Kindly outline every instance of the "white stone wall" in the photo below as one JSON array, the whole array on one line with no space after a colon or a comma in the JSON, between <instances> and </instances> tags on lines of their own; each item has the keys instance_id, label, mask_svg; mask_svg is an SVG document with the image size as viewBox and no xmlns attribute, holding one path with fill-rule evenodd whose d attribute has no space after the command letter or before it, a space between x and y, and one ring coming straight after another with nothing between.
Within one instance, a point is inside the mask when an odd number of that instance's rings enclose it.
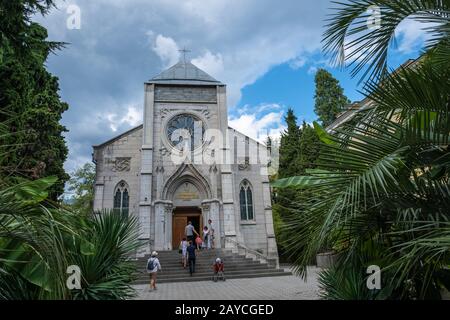
<instances>
[{"instance_id":1,"label":"white stone wall","mask_svg":"<svg viewBox=\"0 0 450 320\"><path fill-rule=\"evenodd\" d=\"M170 145L166 135L165 124L173 117L182 113L190 113L197 116L205 122L207 127L217 129L219 124L218 121L217 108L217 104L202 104L198 103L194 104L182 103L155 103L154 108L154 118L153 133L154 139L153 162L153 167L164 166L164 171L162 179L159 185L161 190L157 189L158 185L155 175L153 178L153 200L158 200L162 195L162 188L170 177L175 173L179 166L172 161ZM200 160L200 164L193 163L210 185L209 174L210 165L204 164Z\"/></svg>"},{"instance_id":2,"label":"white stone wall","mask_svg":"<svg viewBox=\"0 0 450 320\"><path fill-rule=\"evenodd\" d=\"M264 162L266 158L263 153L268 154L265 145L247 137L243 134L235 130L230 128L229 133L229 138L231 142L231 153L233 157L237 162L230 167L233 174L234 186L233 184L234 209L236 220L236 228L238 231L238 238L248 247L255 250L259 250L266 254L270 254L274 249L269 243L268 236L271 236L270 231L267 227L267 223L273 228L270 194L270 190L268 182L268 177L265 173L264 166ZM254 217L254 221L249 221L241 220L239 197L241 183L246 180L250 183L253 197Z\"/></svg>"},{"instance_id":3,"label":"white stone wall","mask_svg":"<svg viewBox=\"0 0 450 320\"><path fill-rule=\"evenodd\" d=\"M142 142L142 126L122 136L118 139L100 146L94 149L94 160L96 163L96 188L94 204L96 209L113 209L114 191L118 183L123 180L127 183L129 187L130 205L129 210L130 214L138 215L139 180L140 169L141 167L140 150ZM114 162L117 157L130 158L130 166L129 171L117 171L114 167Z\"/></svg>"}]
</instances>

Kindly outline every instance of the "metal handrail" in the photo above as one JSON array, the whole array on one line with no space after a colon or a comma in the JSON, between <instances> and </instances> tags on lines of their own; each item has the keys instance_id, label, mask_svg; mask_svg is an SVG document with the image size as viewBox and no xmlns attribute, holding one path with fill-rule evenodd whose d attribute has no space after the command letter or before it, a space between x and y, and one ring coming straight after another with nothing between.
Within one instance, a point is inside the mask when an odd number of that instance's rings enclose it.
<instances>
[{"instance_id":1,"label":"metal handrail","mask_svg":"<svg viewBox=\"0 0 450 320\"><path fill-rule=\"evenodd\" d=\"M240 243L239 242L229 238L225 238L225 240L234 244L239 248L245 249L244 250L246 256L247 254L247 252L251 254L253 254L261 259L266 260L266 261L270 260L268 257L261 253L255 250L251 249Z\"/></svg>"}]
</instances>

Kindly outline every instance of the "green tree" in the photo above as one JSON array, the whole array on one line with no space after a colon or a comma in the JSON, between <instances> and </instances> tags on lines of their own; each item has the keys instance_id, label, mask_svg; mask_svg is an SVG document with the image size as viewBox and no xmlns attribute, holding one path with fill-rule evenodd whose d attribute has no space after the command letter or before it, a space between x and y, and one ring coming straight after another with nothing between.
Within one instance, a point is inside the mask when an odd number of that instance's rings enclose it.
<instances>
[{"instance_id":1,"label":"green tree","mask_svg":"<svg viewBox=\"0 0 450 320\"><path fill-rule=\"evenodd\" d=\"M67 106L59 101L57 80L45 70L44 63L53 45L45 41L46 31L40 26L30 22L30 16L38 12L46 13L54 3L48 0L22 1L0 1L0 189L0 300L67 299L127 299L135 293L131 285L134 278L135 264L129 257L139 248L137 220L110 212L87 216L70 211L60 207L52 201L62 190L66 176L62 168L67 151L61 134L65 130L59 123L60 116ZM81 290L69 290L66 284L67 267L75 264L81 268ZM55 176L39 178L49 174ZM30 176L33 180L28 179L23 175Z\"/></svg>"},{"instance_id":2,"label":"green tree","mask_svg":"<svg viewBox=\"0 0 450 320\"><path fill-rule=\"evenodd\" d=\"M293 110L289 108L286 116L285 117L285 121L288 128L281 134L280 145L279 176L280 178L291 176L297 172L297 162L299 151L299 145L300 131L297 122L297 118L295 115Z\"/></svg>"},{"instance_id":3,"label":"green tree","mask_svg":"<svg viewBox=\"0 0 450 320\"><path fill-rule=\"evenodd\" d=\"M278 178L284 178L297 174L298 170L299 146L300 130L297 123L297 118L291 108L289 108L285 118L287 129L281 134L279 152L279 161ZM292 199L296 197L296 192L288 189L289 190L281 190L275 194L274 199L276 203L280 206L279 214L282 217L284 211L282 208L286 207Z\"/></svg>"},{"instance_id":4,"label":"green tree","mask_svg":"<svg viewBox=\"0 0 450 320\"><path fill-rule=\"evenodd\" d=\"M86 215L92 214L93 210L94 193L95 173L95 166L91 163L86 163L80 168L79 168L72 173L70 178L68 182L68 191L74 195L70 199L70 206L73 211Z\"/></svg>"},{"instance_id":5,"label":"green tree","mask_svg":"<svg viewBox=\"0 0 450 320\"><path fill-rule=\"evenodd\" d=\"M330 125L337 117L339 113L343 111L350 101L344 94L343 88L340 86L339 81L332 76L333 75L324 69L319 69L315 76L315 112L324 127Z\"/></svg>"},{"instance_id":6,"label":"green tree","mask_svg":"<svg viewBox=\"0 0 450 320\"><path fill-rule=\"evenodd\" d=\"M8 169L7 173L36 179L51 175L58 177L58 182L51 187L50 198L54 200L63 192L64 184L68 177L63 167L68 152L63 135L66 130L60 123L62 113L68 108L67 104L61 101L59 95L58 79L50 74L45 67L45 63L50 52L58 47L58 44L46 41L47 35L46 29L36 23L30 22L30 17L39 12L45 14L53 5L53 1L2 1L0 5L0 11L2 23L0 31L1 54L0 65L0 122L13 134L0 137L0 144L11 146L0 165Z\"/></svg>"},{"instance_id":7,"label":"green tree","mask_svg":"<svg viewBox=\"0 0 450 320\"><path fill-rule=\"evenodd\" d=\"M315 163L319 155L321 142L314 128L309 125L304 121L300 129L299 155L299 159L297 161L298 165L297 174L301 174L305 173L307 169L315 168Z\"/></svg>"},{"instance_id":8,"label":"green tree","mask_svg":"<svg viewBox=\"0 0 450 320\"><path fill-rule=\"evenodd\" d=\"M287 125L287 130L281 135L280 156L280 167L278 177L288 177L294 175L300 175L305 173L307 169L315 167L315 162L318 156L320 149L320 140L314 129L304 121L300 128L297 124L297 119L291 108L285 118ZM309 193L303 190L297 190L293 188L287 188L285 189L278 189L274 190L273 195L274 202L273 209L273 215L275 234L277 238L278 250L281 259L287 261L293 259L289 255L284 245L286 237L291 235L282 231L286 225L284 219L292 213L302 209L303 204L310 195Z\"/></svg>"},{"instance_id":9,"label":"green tree","mask_svg":"<svg viewBox=\"0 0 450 320\"><path fill-rule=\"evenodd\" d=\"M53 202L47 201L52 185L57 181L57 177L48 177L31 181L23 178L9 179L0 179L0 300L72 299L128 299L135 293L131 285L135 277L136 264L128 258L139 248L137 219L133 217L129 218L112 212L104 212L87 216L63 208ZM70 290L65 283L68 277L67 268L71 265L80 266L82 290ZM6 151L12 147L0 144L0 164L7 153ZM0 122L0 136L11 135ZM8 174L8 169L0 166L0 175Z\"/></svg>"},{"instance_id":10,"label":"green tree","mask_svg":"<svg viewBox=\"0 0 450 320\"><path fill-rule=\"evenodd\" d=\"M342 63L356 61L355 72L364 71L363 78L369 77L365 87L372 106L359 112L351 121L344 124L331 135L316 125L323 146L315 167L304 175L280 180L274 183L276 188L293 187L313 193L301 210L294 211L286 220L284 232L292 235L284 244L295 258L296 270L305 277L307 265L322 246L332 246L340 257L333 269L322 274L320 281L327 299L340 299L344 297L356 299L440 299L442 288L450 289L450 109L450 24L448 18L450 1L426 1L357 0L340 4L325 33L325 49ZM419 22L433 22L424 55L410 68L402 67L390 74L387 67L388 50L398 24L411 17ZM369 265L379 265L382 276L382 289L369 292L364 283L367 279L366 270ZM371 5L378 5L383 13L382 27L368 30L360 27L367 20L367 7ZM350 34L352 38L350 47L347 39ZM352 52L351 56L344 56L347 50Z\"/></svg>"}]
</instances>

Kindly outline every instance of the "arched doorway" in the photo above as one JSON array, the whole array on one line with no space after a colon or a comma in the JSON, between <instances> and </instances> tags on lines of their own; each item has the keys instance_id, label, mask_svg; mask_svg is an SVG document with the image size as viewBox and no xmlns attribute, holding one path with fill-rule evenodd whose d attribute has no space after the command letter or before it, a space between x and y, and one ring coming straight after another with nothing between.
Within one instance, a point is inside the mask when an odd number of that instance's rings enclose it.
<instances>
[{"instance_id":1,"label":"arched doorway","mask_svg":"<svg viewBox=\"0 0 450 320\"><path fill-rule=\"evenodd\" d=\"M189 221L191 221L196 231L200 234L203 227L203 221L201 209L197 207L176 207L173 212L172 235L172 248L178 248L181 241L185 236L185 228Z\"/></svg>"},{"instance_id":2,"label":"arched doorway","mask_svg":"<svg viewBox=\"0 0 450 320\"><path fill-rule=\"evenodd\" d=\"M173 207L172 216L171 227L169 231L173 249L178 248L181 240L185 235L184 232L188 221L192 222L196 230L200 235L206 218L202 212L202 202L211 198L211 193L209 185L207 181L192 164L183 164L177 171L167 182L163 190L162 197L170 201Z\"/></svg>"}]
</instances>

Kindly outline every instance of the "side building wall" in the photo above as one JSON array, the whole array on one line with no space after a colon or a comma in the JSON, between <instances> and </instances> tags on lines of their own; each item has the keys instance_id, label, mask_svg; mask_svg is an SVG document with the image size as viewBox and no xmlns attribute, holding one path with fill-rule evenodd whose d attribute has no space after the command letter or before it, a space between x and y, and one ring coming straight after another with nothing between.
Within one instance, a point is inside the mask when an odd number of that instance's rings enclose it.
<instances>
[{"instance_id":1,"label":"side building wall","mask_svg":"<svg viewBox=\"0 0 450 320\"><path fill-rule=\"evenodd\" d=\"M271 202L271 191L267 172L268 154L266 146L258 142L231 128L228 134L230 143L231 154L233 161L232 170L234 183L233 187L234 201L234 209L236 216L236 228L239 234L239 241L245 244L248 248L253 249L272 257L277 257L277 250L273 226L273 220ZM253 209L254 219L250 220L241 219L240 196L240 190L245 180L249 183L252 191L253 199Z\"/></svg>"},{"instance_id":2,"label":"side building wall","mask_svg":"<svg viewBox=\"0 0 450 320\"><path fill-rule=\"evenodd\" d=\"M100 210L106 208L114 208L114 196L116 188L121 181L124 181L128 187L129 197L129 214L137 215L138 211L139 187L139 176L141 165L140 151L142 143L142 125L125 133L114 139L94 148L93 160L96 164L96 178L95 189L94 210Z\"/></svg>"}]
</instances>

